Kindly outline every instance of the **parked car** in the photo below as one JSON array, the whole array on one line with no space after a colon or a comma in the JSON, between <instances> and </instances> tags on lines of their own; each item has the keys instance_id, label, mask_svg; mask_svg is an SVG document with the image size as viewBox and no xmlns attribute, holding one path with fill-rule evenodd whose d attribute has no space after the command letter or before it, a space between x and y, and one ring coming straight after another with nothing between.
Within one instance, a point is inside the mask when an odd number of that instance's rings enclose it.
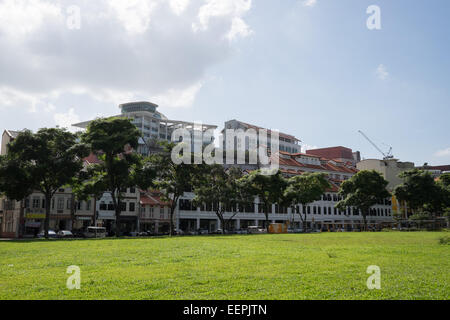
<instances>
[{"instance_id":1,"label":"parked car","mask_svg":"<svg viewBox=\"0 0 450 320\"><path fill-rule=\"evenodd\" d=\"M74 236L72 232L67 230L60 230L59 232L58 230L57 237L60 238L73 238Z\"/></svg>"},{"instance_id":2,"label":"parked car","mask_svg":"<svg viewBox=\"0 0 450 320\"><path fill-rule=\"evenodd\" d=\"M102 227L88 227L86 231L84 233L84 237L89 238L102 238L106 237L106 228Z\"/></svg>"},{"instance_id":3,"label":"parked car","mask_svg":"<svg viewBox=\"0 0 450 320\"><path fill-rule=\"evenodd\" d=\"M249 226L247 229L247 233L250 234L259 234L268 232L265 230L267 229L262 228L258 226Z\"/></svg>"},{"instance_id":4,"label":"parked car","mask_svg":"<svg viewBox=\"0 0 450 320\"><path fill-rule=\"evenodd\" d=\"M75 238L83 238L85 237L84 233L85 232L81 229L77 230L72 230L72 233Z\"/></svg>"},{"instance_id":5,"label":"parked car","mask_svg":"<svg viewBox=\"0 0 450 320\"><path fill-rule=\"evenodd\" d=\"M49 238L56 238L57 236L56 232L52 230L49 230L48 233ZM39 238L43 238L45 237L44 235L44 231L41 231L41 232L37 234L38 239Z\"/></svg>"},{"instance_id":6,"label":"parked car","mask_svg":"<svg viewBox=\"0 0 450 320\"><path fill-rule=\"evenodd\" d=\"M199 235L205 235L209 234L209 231L206 229L199 229L198 232Z\"/></svg>"}]
</instances>

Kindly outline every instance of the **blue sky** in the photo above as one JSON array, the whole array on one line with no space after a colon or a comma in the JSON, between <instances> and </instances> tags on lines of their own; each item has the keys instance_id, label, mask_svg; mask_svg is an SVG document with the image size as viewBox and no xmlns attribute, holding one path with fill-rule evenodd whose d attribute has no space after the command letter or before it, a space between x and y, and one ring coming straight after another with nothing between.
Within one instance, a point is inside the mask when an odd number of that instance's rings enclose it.
<instances>
[{"instance_id":1,"label":"blue sky","mask_svg":"<svg viewBox=\"0 0 450 320\"><path fill-rule=\"evenodd\" d=\"M0 110L8 110L0 122L1 128L18 129L27 127L32 129L118 113L117 104L135 99L154 101L160 105L159 111L174 119L200 121L222 127L226 120L237 119L292 134L311 147L321 147L343 145L362 152L364 158L379 158L379 154L357 131L362 130L385 151L392 145L394 155L402 161L413 161L417 164L450 164L450 138L448 122L450 118L450 23L448 19L450 5L449 1L318 0L309 2L289 0L224 0L220 5L213 0L205 1L171 0L169 9L160 4L153 9L138 7L140 12L148 11L149 20L141 26L127 25L124 21L136 21L136 10L121 7L107 12L101 3L96 6L80 1L82 24L78 31L56 29L61 18L46 6L35 7L34 15L44 13L54 19L45 19L32 30L18 38L0 25L0 44L7 54L1 59L0 95L6 103L0 101ZM368 5L378 5L381 10L381 30L367 30ZM14 10L6 0L0 0L0 17L2 9ZM104 12L103 19L88 19L100 11ZM23 56L16 57L16 49L23 49ZM8 25L20 22L21 14ZM62 8L68 3L59 0L58 5ZM23 59L30 61L23 67ZM143 5L136 0L135 6Z\"/></svg>"}]
</instances>

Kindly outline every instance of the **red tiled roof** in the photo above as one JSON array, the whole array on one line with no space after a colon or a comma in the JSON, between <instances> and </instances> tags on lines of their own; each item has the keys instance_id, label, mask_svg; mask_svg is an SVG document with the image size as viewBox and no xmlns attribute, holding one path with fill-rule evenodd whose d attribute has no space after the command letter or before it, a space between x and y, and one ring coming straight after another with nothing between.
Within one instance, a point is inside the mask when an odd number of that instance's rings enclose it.
<instances>
[{"instance_id":1,"label":"red tiled roof","mask_svg":"<svg viewBox=\"0 0 450 320\"><path fill-rule=\"evenodd\" d=\"M156 192L147 192L145 193L141 193L140 200L140 204L142 205L161 206L168 206L171 204L167 202L162 200L161 198L161 194Z\"/></svg>"},{"instance_id":2,"label":"red tiled roof","mask_svg":"<svg viewBox=\"0 0 450 320\"><path fill-rule=\"evenodd\" d=\"M439 166L426 166L418 167L419 169L430 170L435 170L446 171L450 171L450 165L441 165Z\"/></svg>"},{"instance_id":3,"label":"red tiled roof","mask_svg":"<svg viewBox=\"0 0 450 320\"><path fill-rule=\"evenodd\" d=\"M288 158L279 157L279 166L287 166L313 169L327 171L347 173L357 173L358 171L356 168L348 167L344 165L340 166L334 165L329 161L331 160L322 159L321 165L307 164L301 163L294 159L297 154L291 154L279 152L284 155L289 155L292 157Z\"/></svg>"},{"instance_id":4,"label":"red tiled roof","mask_svg":"<svg viewBox=\"0 0 450 320\"><path fill-rule=\"evenodd\" d=\"M83 160L89 164L93 164L100 163L100 161L97 156L93 153L92 153L87 157L83 159Z\"/></svg>"}]
</instances>

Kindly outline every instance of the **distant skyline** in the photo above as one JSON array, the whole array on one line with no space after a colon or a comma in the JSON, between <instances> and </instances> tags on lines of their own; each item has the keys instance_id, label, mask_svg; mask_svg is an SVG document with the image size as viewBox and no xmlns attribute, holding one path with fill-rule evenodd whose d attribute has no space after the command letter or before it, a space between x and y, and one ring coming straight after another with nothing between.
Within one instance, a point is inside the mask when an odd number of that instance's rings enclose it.
<instances>
[{"instance_id":1,"label":"distant skyline","mask_svg":"<svg viewBox=\"0 0 450 320\"><path fill-rule=\"evenodd\" d=\"M294 135L308 148L344 146L360 152L363 158L381 158L380 154L357 132L362 129L383 151L393 147L393 155L402 161L411 161L419 166L427 162L431 165L450 164L450 38L450 1L326 0L128 0L0 0L0 128L16 130L58 126L67 127L74 123L119 113L118 104L133 101L150 101L159 105L159 111L170 118L218 125L218 133L226 121L234 119ZM369 30L365 23L370 16L366 11L370 5L379 6L381 14L381 30Z\"/></svg>"}]
</instances>

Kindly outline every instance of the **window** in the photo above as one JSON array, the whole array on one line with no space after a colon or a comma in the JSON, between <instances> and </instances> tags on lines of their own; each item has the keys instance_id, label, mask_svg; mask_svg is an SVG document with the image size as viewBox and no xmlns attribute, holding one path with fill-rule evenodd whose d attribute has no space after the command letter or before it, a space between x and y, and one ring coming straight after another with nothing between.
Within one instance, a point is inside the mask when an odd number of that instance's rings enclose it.
<instances>
[{"instance_id":1,"label":"window","mask_svg":"<svg viewBox=\"0 0 450 320\"><path fill-rule=\"evenodd\" d=\"M79 201L77 203L77 210L82 210L82 203L83 202Z\"/></svg>"},{"instance_id":2,"label":"window","mask_svg":"<svg viewBox=\"0 0 450 320\"><path fill-rule=\"evenodd\" d=\"M64 208L64 198L58 198L57 205L57 210L63 210Z\"/></svg>"},{"instance_id":3,"label":"window","mask_svg":"<svg viewBox=\"0 0 450 320\"><path fill-rule=\"evenodd\" d=\"M44 197L42 200L42 207L44 210L46 206L45 199Z\"/></svg>"},{"instance_id":4,"label":"window","mask_svg":"<svg viewBox=\"0 0 450 320\"><path fill-rule=\"evenodd\" d=\"M40 208L40 198L34 197L32 201L32 207L33 209L37 209Z\"/></svg>"},{"instance_id":5,"label":"window","mask_svg":"<svg viewBox=\"0 0 450 320\"><path fill-rule=\"evenodd\" d=\"M313 206L313 214L317 214L317 210L316 206Z\"/></svg>"},{"instance_id":6,"label":"window","mask_svg":"<svg viewBox=\"0 0 450 320\"><path fill-rule=\"evenodd\" d=\"M129 205L129 210L130 212L134 212L135 210L135 203L134 202L130 202Z\"/></svg>"},{"instance_id":7,"label":"window","mask_svg":"<svg viewBox=\"0 0 450 320\"><path fill-rule=\"evenodd\" d=\"M91 210L91 200L87 200L86 203L86 210Z\"/></svg>"},{"instance_id":8,"label":"window","mask_svg":"<svg viewBox=\"0 0 450 320\"><path fill-rule=\"evenodd\" d=\"M71 201L72 203L71 199L67 199L67 209L71 209Z\"/></svg>"},{"instance_id":9,"label":"window","mask_svg":"<svg viewBox=\"0 0 450 320\"><path fill-rule=\"evenodd\" d=\"M107 210L107 204L103 201L101 201L99 207L99 209L103 211Z\"/></svg>"},{"instance_id":10,"label":"window","mask_svg":"<svg viewBox=\"0 0 450 320\"><path fill-rule=\"evenodd\" d=\"M136 191L134 187L130 188L130 193L134 194Z\"/></svg>"}]
</instances>

